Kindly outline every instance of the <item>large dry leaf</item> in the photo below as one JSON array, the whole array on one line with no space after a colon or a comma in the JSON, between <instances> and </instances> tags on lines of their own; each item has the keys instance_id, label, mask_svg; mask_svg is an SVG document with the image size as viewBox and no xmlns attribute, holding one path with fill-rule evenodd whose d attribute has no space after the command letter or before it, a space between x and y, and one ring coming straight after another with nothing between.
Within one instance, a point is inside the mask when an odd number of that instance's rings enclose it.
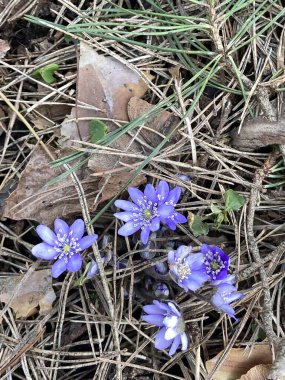
<instances>
[{"instance_id":1,"label":"large dry leaf","mask_svg":"<svg viewBox=\"0 0 285 380\"><path fill-rule=\"evenodd\" d=\"M138 73L132 70L128 67L112 57L99 54L91 47L85 43L81 42L80 49L79 69L77 82L78 104L86 104L90 105L89 109L78 106L72 109L71 116L62 123L61 134L69 139L81 139L85 141L89 139L89 126L91 118L104 118L115 119L119 121L128 121L127 104L131 97L136 96L141 97L147 90L147 86ZM94 171L112 170L118 162L118 157L109 155L93 154L88 165ZM120 151L127 149L129 153L141 153L141 147L136 141L132 141L131 136L125 134L110 146ZM110 132L119 129L118 124L110 121L105 121ZM130 163L136 161L128 158L122 161ZM65 146L71 145L70 141L64 141ZM79 120L77 123L71 119Z\"/></svg>"},{"instance_id":2,"label":"large dry leaf","mask_svg":"<svg viewBox=\"0 0 285 380\"><path fill-rule=\"evenodd\" d=\"M246 374L242 376L239 380L267 380L267 376L268 376L271 365L267 365L261 364L250 369Z\"/></svg>"},{"instance_id":3,"label":"large dry leaf","mask_svg":"<svg viewBox=\"0 0 285 380\"><path fill-rule=\"evenodd\" d=\"M179 118L175 116L169 112L164 110L158 110L154 116L145 121L145 126L148 128L142 128L140 133L143 138L150 146L155 147L162 141L163 137L171 132L179 122ZM141 116L152 109L155 106L137 97L132 97L128 104L128 114L131 121Z\"/></svg>"},{"instance_id":4,"label":"large dry leaf","mask_svg":"<svg viewBox=\"0 0 285 380\"><path fill-rule=\"evenodd\" d=\"M23 280L24 275L22 275L0 278L0 301L4 303L9 303L12 296L13 298L9 306L13 309L16 314L16 318L26 318L38 312L37 308L39 307L39 314L47 314L52 308L52 303L55 301L56 297L55 293L52 287L52 278L49 269L45 270L34 271L29 277ZM17 289L17 292L15 296L15 289Z\"/></svg>"},{"instance_id":5,"label":"large dry leaf","mask_svg":"<svg viewBox=\"0 0 285 380\"><path fill-rule=\"evenodd\" d=\"M32 219L45 224L50 224L58 217L66 217L73 214L81 213L81 208L79 203L76 189L70 176L48 187L47 183L63 172L58 168L52 168L50 165L51 160L39 145L33 152L27 165L21 175L17 188L12 193L6 201L4 209L4 216L15 220L28 219ZM77 174L82 183L83 188L89 195L87 199L91 207L96 188L96 180L89 176L90 172L86 169L78 169ZM57 153L50 148L53 153Z\"/></svg>"},{"instance_id":6,"label":"large dry leaf","mask_svg":"<svg viewBox=\"0 0 285 380\"><path fill-rule=\"evenodd\" d=\"M105 118L116 119L120 121L128 121L127 108L128 101L134 96L143 96L148 87L138 74L119 61L112 57L99 54L91 47L82 41L80 47L80 53L78 77L77 83L78 101L89 105L95 109L89 109L80 107L72 110L72 117L80 118ZM74 139L81 138L86 141L89 137L89 120L78 120L78 129L75 122L71 123L69 121L67 126L63 123L61 131L64 136ZM111 130L117 129L116 125L112 123L107 123Z\"/></svg>"},{"instance_id":7,"label":"large dry leaf","mask_svg":"<svg viewBox=\"0 0 285 380\"><path fill-rule=\"evenodd\" d=\"M39 145L33 152L27 165L20 177L19 183L16 188L6 200L2 216L16 220L27 219L32 219L44 224L50 225L57 217L66 218L82 212L77 193L72 180L70 176L48 187L47 183L63 172L58 168L55 169L50 166L50 159L42 148ZM100 203L114 197L123 187L131 175L131 173L125 173L113 178L108 179L103 191L95 205L94 200L98 190L102 188L104 181L100 182L101 178L91 176L90 170L86 167L80 169L76 172L85 192L87 201L90 211L94 211ZM135 187L145 182L145 177L141 174L132 183ZM56 152L49 148L55 156ZM67 153L61 152L62 155Z\"/></svg>"},{"instance_id":8,"label":"large dry leaf","mask_svg":"<svg viewBox=\"0 0 285 380\"><path fill-rule=\"evenodd\" d=\"M256 345L251 350L240 348L232 348L223 364L215 373L212 380L235 380L239 379L242 375L247 373L251 368L259 364L272 364L272 359L270 347L267 345ZM218 355L206 362L206 367L209 374L213 369L218 359L222 354L224 352L220 352ZM250 355L247 354L250 352Z\"/></svg>"}]
</instances>

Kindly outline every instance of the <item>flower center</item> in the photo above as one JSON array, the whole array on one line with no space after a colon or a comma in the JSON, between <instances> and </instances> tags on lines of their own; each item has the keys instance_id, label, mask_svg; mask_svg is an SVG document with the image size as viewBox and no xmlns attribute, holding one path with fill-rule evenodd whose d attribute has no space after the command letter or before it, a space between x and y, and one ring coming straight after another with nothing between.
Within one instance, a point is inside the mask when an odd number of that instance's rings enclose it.
<instances>
[{"instance_id":1,"label":"flower center","mask_svg":"<svg viewBox=\"0 0 285 380\"><path fill-rule=\"evenodd\" d=\"M150 210L149 209L145 209L144 212L144 216L146 219L150 219L152 216L152 214Z\"/></svg>"},{"instance_id":2,"label":"flower center","mask_svg":"<svg viewBox=\"0 0 285 380\"><path fill-rule=\"evenodd\" d=\"M71 247L67 244L66 243L63 247L63 251L65 252L69 252L70 248Z\"/></svg>"},{"instance_id":3,"label":"flower center","mask_svg":"<svg viewBox=\"0 0 285 380\"><path fill-rule=\"evenodd\" d=\"M216 271L221 269L221 263L220 263L216 261L212 261L210 265L212 270Z\"/></svg>"},{"instance_id":4,"label":"flower center","mask_svg":"<svg viewBox=\"0 0 285 380\"><path fill-rule=\"evenodd\" d=\"M55 244L54 248L58 254L55 258L56 259L61 259L63 258L66 264L73 254L81 251L80 244L79 246L78 241L79 239L72 236L72 232L71 230L69 234L64 234L62 230L60 230L57 235L57 240Z\"/></svg>"},{"instance_id":5,"label":"flower center","mask_svg":"<svg viewBox=\"0 0 285 380\"><path fill-rule=\"evenodd\" d=\"M182 262L179 262L177 265L177 273L180 278L180 279L184 279L188 277L191 273L191 269L190 269L189 265L186 264Z\"/></svg>"},{"instance_id":6,"label":"flower center","mask_svg":"<svg viewBox=\"0 0 285 380\"><path fill-rule=\"evenodd\" d=\"M217 276L220 272L222 269L226 267L226 262L223 262L223 261L218 253L214 253L210 251L205 255L205 259L204 262L206 267L206 271L208 275L209 273L213 278L215 280Z\"/></svg>"}]
</instances>

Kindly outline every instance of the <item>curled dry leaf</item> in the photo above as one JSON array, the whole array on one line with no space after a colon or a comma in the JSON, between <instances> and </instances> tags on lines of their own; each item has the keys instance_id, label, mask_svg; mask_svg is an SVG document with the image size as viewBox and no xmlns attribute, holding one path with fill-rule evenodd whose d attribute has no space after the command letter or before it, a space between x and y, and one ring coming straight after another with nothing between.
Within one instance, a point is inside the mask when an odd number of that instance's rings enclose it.
<instances>
[{"instance_id":1,"label":"curled dry leaf","mask_svg":"<svg viewBox=\"0 0 285 380\"><path fill-rule=\"evenodd\" d=\"M172 131L179 122L179 118L175 116L169 112L164 110L160 110L152 117L146 120L145 125L148 128L142 128L140 133L143 138L150 146L155 147L161 142L164 137ZM128 114L131 121L151 110L155 106L137 97L133 97L129 100L128 107Z\"/></svg>"},{"instance_id":2,"label":"curled dry leaf","mask_svg":"<svg viewBox=\"0 0 285 380\"><path fill-rule=\"evenodd\" d=\"M236 130L232 134L232 145L237 148L244 150L249 151L273 144L285 144L285 117L279 119L281 120L275 122L271 122L261 117L256 118L247 120L242 127L240 133Z\"/></svg>"},{"instance_id":3,"label":"curled dry leaf","mask_svg":"<svg viewBox=\"0 0 285 380\"><path fill-rule=\"evenodd\" d=\"M267 380L267 377L271 366L269 365L260 364L250 369L245 375L241 376L242 377L238 380Z\"/></svg>"},{"instance_id":4,"label":"curled dry leaf","mask_svg":"<svg viewBox=\"0 0 285 380\"><path fill-rule=\"evenodd\" d=\"M56 297L55 293L52 287L52 278L49 269L46 270L41 270L33 272L27 279L23 280L24 275L22 275L0 278L0 301L4 303L9 303L11 298L13 297L10 307L13 309L16 314L16 318L24 318L37 314L39 306L39 314L47 314L52 308L52 303L55 301ZM17 289L17 292L15 296L15 289Z\"/></svg>"},{"instance_id":5,"label":"curled dry leaf","mask_svg":"<svg viewBox=\"0 0 285 380\"><path fill-rule=\"evenodd\" d=\"M260 364L271 364L272 360L271 351L269 345L255 345L252 349L232 348L229 352L221 367L216 371L213 377L213 380L236 380L240 378L244 374L245 374L253 367ZM223 353L223 351L211 359L206 362L206 367L209 374L215 366L216 362Z\"/></svg>"}]
</instances>

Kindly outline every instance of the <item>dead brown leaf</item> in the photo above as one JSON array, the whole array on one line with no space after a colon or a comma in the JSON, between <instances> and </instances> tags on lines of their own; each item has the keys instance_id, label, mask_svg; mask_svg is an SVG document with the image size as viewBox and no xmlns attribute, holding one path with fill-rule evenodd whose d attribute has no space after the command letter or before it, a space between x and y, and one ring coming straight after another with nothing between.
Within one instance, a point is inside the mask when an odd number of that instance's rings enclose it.
<instances>
[{"instance_id":1,"label":"dead brown leaf","mask_svg":"<svg viewBox=\"0 0 285 380\"><path fill-rule=\"evenodd\" d=\"M70 175L53 185L47 186L47 183L63 172L58 168L52 168L50 165L50 159L41 147L37 146L34 150L26 167L22 173L17 187L5 201L3 216L14 220L29 219L35 220L41 223L49 225L58 217L66 218L82 212L77 193ZM90 170L86 167L77 170L77 175L81 183L86 194L86 198L90 211L94 211L100 203L112 198L121 190L131 175L129 172L111 177L107 180L92 176ZM145 182L145 176L139 174L132 184L138 186ZM104 190L95 205L94 198L104 184ZM58 158L60 156L49 146L50 151ZM59 155L66 155L67 152L62 151Z\"/></svg>"},{"instance_id":2,"label":"dead brown leaf","mask_svg":"<svg viewBox=\"0 0 285 380\"><path fill-rule=\"evenodd\" d=\"M72 111L72 117L78 119L78 128L74 121L71 127L69 122L67 126L63 123L61 132L63 136L69 137L71 139L78 139L82 138L85 142L89 137L89 126L90 120L84 120L81 118L105 118L116 119L122 121L128 121L127 106L129 99L133 96L143 96L148 88L146 84L138 74L119 61L112 57L99 54L91 47L85 43L81 41L80 48L79 68L78 75L77 87L78 95L78 102L84 103L90 105L89 110L87 107L83 108L79 106L76 113L75 107ZM114 130L118 127L113 123L108 123L110 130ZM79 137L78 129L80 133Z\"/></svg>"},{"instance_id":3,"label":"dead brown leaf","mask_svg":"<svg viewBox=\"0 0 285 380\"><path fill-rule=\"evenodd\" d=\"M155 116L152 117L145 121L145 125L148 129L144 128L141 131L141 135L147 143L153 147L155 147L162 141L163 137L172 131L178 123L179 118L167 111L161 110L160 112L158 111ZM133 97L129 100L128 107L128 114L131 121L141 116L152 109L155 106L137 97Z\"/></svg>"},{"instance_id":4,"label":"dead brown leaf","mask_svg":"<svg viewBox=\"0 0 285 380\"><path fill-rule=\"evenodd\" d=\"M55 292L52 287L52 278L49 269L45 270L34 271L23 283L23 275L0 278L0 301L4 303L9 303L12 296L13 298L10 306L16 314L16 318L25 318L33 315L38 312L37 308L39 307L39 314L47 314L52 308L52 304L56 298ZM18 289L16 296L14 293L16 288Z\"/></svg>"},{"instance_id":5,"label":"dead brown leaf","mask_svg":"<svg viewBox=\"0 0 285 380\"><path fill-rule=\"evenodd\" d=\"M271 351L269 345L255 345L251 350L240 348L232 348L229 353L226 359L223 363L221 367L216 371L213 377L213 380L236 380L240 378L244 374L245 374L253 367L260 364L271 364L272 360ZM217 355L211 359L206 362L206 366L208 373L210 373L218 359L222 354L224 352L221 352Z\"/></svg>"},{"instance_id":6,"label":"dead brown leaf","mask_svg":"<svg viewBox=\"0 0 285 380\"><path fill-rule=\"evenodd\" d=\"M1 59L4 58L8 50L9 52L10 48L10 47L7 41L0 39L0 57Z\"/></svg>"},{"instance_id":7,"label":"dead brown leaf","mask_svg":"<svg viewBox=\"0 0 285 380\"><path fill-rule=\"evenodd\" d=\"M267 380L267 376L269 372L271 366L269 365L260 364L250 369L246 374L242 376L239 380Z\"/></svg>"}]
</instances>

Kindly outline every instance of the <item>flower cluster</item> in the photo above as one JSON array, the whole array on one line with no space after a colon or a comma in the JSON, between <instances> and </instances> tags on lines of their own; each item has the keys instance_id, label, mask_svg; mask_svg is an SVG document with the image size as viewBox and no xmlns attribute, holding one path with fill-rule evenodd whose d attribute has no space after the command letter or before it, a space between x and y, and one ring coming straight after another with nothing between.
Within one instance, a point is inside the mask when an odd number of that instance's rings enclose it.
<instances>
[{"instance_id":1,"label":"flower cluster","mask_svg":"<svg viewBox=\"0 0 285 380\"><path fill-rule=\"evenodd\" d=\"M143 320L160 328L156 335L155 342L155 347L160 350L166 349L171 345L169 353L170 356L176 353L177 349L181 345L182 352L186 350L188 346L188 339L185 330L185 323L183 318L181 314L173 302L164 303L154 300L153 304L144 306L142 310L149 315L143 315L142 318Z\"/></svg>"},{"instance_id":2,"label":"flower cluster","mask_svg":"<svg viewBox=\"0 0 285 380\"><path fill-rule=\"evenodd\" d=\"M216 288L216 292L211 299L213 306L225 312L231 317L235 318L233 307L229 304L245 296L241 293L238 293L236 288L233 284L236 276L229 276L228 272L230 261L229 257L217 246L211 246L203 244L199 253L192 253L192 248L187 246L181 246L175 251L170 251L168 254L168 263L171 275L175 282L186 291L196 291L207 281Z\"/></svg>"},{"instance_id":3,"label":"flower cluster","mask_svg":"<svg viewBox=\"0 0 285 380\"><path fill-rule=\"evenodd\" d=\"M56 219L54 223L54 233L49 227L42 225L37 226L36 230L43 242L34 246L32 249L32 254L37 257L47 260L56 260L52 267L51 274L52 272L52 277L57 278L65 271L75 272L79 271L82 265L82 257L79 253L91 246L97 239L98 235L97 234L84 236L83 238L85 226L82 219L78 219L69 227L66 222L60 219Z\"/></svg>"},{"instance_id":4,"label":"flower cluster","mask_svg":"<svg viewBox=\"0 0 285 380\"><path fill-rule=\"evenodd\" d=\"M174 355L179 347L184 351L188 349L188 340L184 319L177 305L173 301L169 301L169 297L173 296L173 290L168 282L172 280L187 292L195 292L205 284L212 286L215 291L211 298L210 303L217 309L226 313L231 317L237 320L234 309L231 304L245 296L238 292L234 284L235 276L229 274L230 258L219 247L202 244L199 252L193 253L191 246L182 245L177 247L177 241L171 240L162 248L168 250L167 261L155 262L146 275L142 274L134 278L134 285L143 284L145 289L162 301L154 300L152 304L144 306L142 320L158 327L158 331L155 337L155 347L160 350L169 349L169 355ZM180 187L170 188L167 182L161 180L155 189L151 184L147 184L143 192L131 186L128 190L131 201L125 200L117 200L114 205L124 211L115 213L114 216L126 223L117 232L122 236L126 237L140 231L140 237L141 259L150 260L155 257L159 239L168 228L175 230L178 223L184 223L188 220L175 209L182 191ZM64 271L77 272L82 268L82 258L81 253L92 245L99 238L96 234L84 236L85 225L82 219L78 219L69 227L66 222L57 218L54 223L54 231L44 225L39 225L36 229L39 236L43 241L33 247L32 254L39 258L47 260L55 260L51 269L51 273L54 278L58 278ZM93 278L100 271L97 264L93 259L86 267L77 284L83 284L85 280ZM127 268L128 260L119 258L112 261L115 269ZM103 238L102 250L108 246L108 239ZM102 255L102 262L112 264L111 260ZM187 177L179 177L183 180L187 180ZM124 295L128 297L128 293Z\"/></svg>"},{"instance_id":5,"label":"flower cluster","mask_svg":"<svg viewBox=\"0 0 285 380\"><path fill-rule=\"evenodd\" d=\"M124 236L129 236L140 230L141 230L140 238L143 244L147 244L151 232L159 231L161 223L168 226L170 229L175 230L177 223L184 223L188 221L183 215L175 210L175 207L179 200L181 193L181 188L179 187L170 190L168 183L165 181L160 181L156 189L151 184L147 184L143 193L138 188L130 187L128 190L132 202L124 200L117 200L115 203L116 207L123 209L124 211L113 214L119 219L126 222L118 231L118 234Z\"/></svg>"}]
</instances>

